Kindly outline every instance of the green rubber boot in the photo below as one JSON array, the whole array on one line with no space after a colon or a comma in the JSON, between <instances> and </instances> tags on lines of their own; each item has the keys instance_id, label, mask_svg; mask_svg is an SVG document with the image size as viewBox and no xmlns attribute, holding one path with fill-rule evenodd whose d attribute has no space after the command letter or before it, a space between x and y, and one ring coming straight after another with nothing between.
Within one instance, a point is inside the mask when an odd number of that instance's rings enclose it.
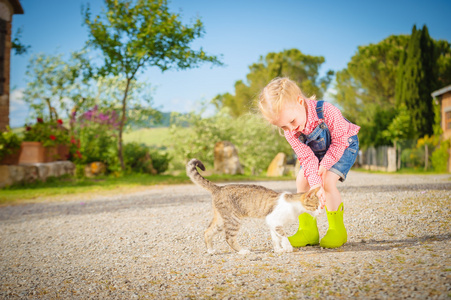
<instances>
[{"instance_id":1,"label":"green rubber boot","mask_svg":"<svg viewBox=\"0 0 451 300\"><path fill-rule=\"evenodd\" d=\"M341 203L336 211L327 211L327 206L326 209L327 217L329 225L326 235L321 239L320 246L324 248L336 248L341 246L346 243L347 239L347 233L343 221L343 213L344 209L343 207L343 203Z\"/></svg>"},{"instance_id":2,"label":"green rubber boot","mask_svg":"<svg viewBox=\"0 0 451 300\"><path fill-rule=\"evenodd\" d=\"M319 244L319 235L316 218L307 213L302 213L304 214L299 215L299 228L297 232L292 236L288 237L288 239L293 247L303 247L309 245L315 245Z\"/></svg>"}]
</instances>

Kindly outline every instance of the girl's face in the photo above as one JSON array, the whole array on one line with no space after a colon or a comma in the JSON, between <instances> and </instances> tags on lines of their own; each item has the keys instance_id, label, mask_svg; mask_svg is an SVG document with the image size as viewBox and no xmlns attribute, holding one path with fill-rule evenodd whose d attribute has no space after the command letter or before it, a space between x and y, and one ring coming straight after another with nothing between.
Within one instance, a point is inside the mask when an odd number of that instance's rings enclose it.
<instances>
[{"instance_id":1,"label":"girl's face","mask_svg":"<svg viewBox=\"0 0 451 300\"><path fill-rule=\"evenodd\" d=\"M306 120L306 110L304 104L304 99L299 96L296 102L285 105L282 109L279 115L279 118L272 122L272 124L277 126L286 131L294 131L296 132L301 131L305 128Z\"/></svg>"}]
</instances>

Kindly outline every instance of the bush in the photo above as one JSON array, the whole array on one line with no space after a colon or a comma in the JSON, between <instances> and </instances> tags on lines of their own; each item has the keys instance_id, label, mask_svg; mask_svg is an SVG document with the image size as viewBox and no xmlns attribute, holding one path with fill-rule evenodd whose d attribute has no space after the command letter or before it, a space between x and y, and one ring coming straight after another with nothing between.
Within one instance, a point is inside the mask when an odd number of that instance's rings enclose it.
<instances>
[{"instance_id":1,"label":"bush","mask_svg":"<svg viewBox=\"0 0 451 300\"><path fill-rule=\"evenodd\" d=\"M440 141L440 137L436 135L430 136L427 135L422 138L418 139L414 147L415 148L407 148L402 151L402 156L403 166L416 169L421 169L425 167L426 161L426 154L425 149L427 145L428 151L428 164L429 168L433 169L438 172L446 172L449 158L449 153L450 141Z\"/></svg>"},{"instance_id":2,"label":"bush","mask_svg":"<svg viewBox=\"0 0 451 300\"><path fill-rule=\"evenodd\" d=\"M137 143L138 142L133 142L125 144L124 149L124 162L129 171L140 173L160 174L166 171L168 167L169 161L169 155L157 149L149 149L146 145Z\"/></svg>"},{"instance_id":3,"label":"bush","mask_svg":"<svg viewBox=\"0 0 451 300\"><path fill-rule=\"evenodd\" d=\"M163 173L168 170L170 159L169 153L163 150L155 148L150 148L149 151L152 162L154 168L157 172L159 174Z\"/></svg>"},{"instance_id":4,"label":"bush","mask_svg":"<svg viewBox=\"0 0 451 300\"><path fill-rule=\"evenodd\" d=\"M239 158L247 173L251 173L255 175L259 174L266 169L271 161L278 152L283 152L291 156L292 151L290 146L283 136L280 136L277 130L270 126L260 117L256 115L250 114L243 115L237 118L233 118L224 110L212 117L208 118L202 118L200 114L193 113L183 116L179 116L171 126L170 131L172 136L174 153L173 156L175 165L181 168L190 158L197 158L208 164L212 165L214 161L214 147L217 142L222 141L229 141L237 147ZM189 130L184 130L185 125L189 127Z\"/></svg>"},{"instance_id":5,"label":"bush","mask_svg":"<svg viewBox=\"0 0 451 300\"><path fill-rule=\"evenodd\" d=\"M149 149L145 145L134 142L130 143L124 145L124 161L125 165L129 171L140 173L156 173L152 165L152 161L149 154Z\"/></svg>"},{"instance_id":6,"label":"bush","mask_svg":"<svg viewBox=\"0 0 451 300\"><path fill-rule=\"evenodd\" d=\"M21 145L22 140L7 126L6 130L4 132L0 132L0 160L4 158L7 155L11 154L22 146Z\"/></svg>"},{"instance_id":7,"label":"bush","mask_svg":"<svg viewBox=\"0 0 451 300\"><path fill-rule=\"evenodd\" d=\"M106 165L108 172L121 172L117 149L118 139L116 134L118 125L117 116L114 111L102 112L96 107L81 115L75 123L75 128L74 132L80 141L78 150L81 154L75 157L76 164L87 164L93 162L102 162Z\"/></svg>"},{"instance_id":8,"label":"bush","mask_svg":"<svg viewBox=\"0 0 451 300\"><path fill-rule=\"evenodd\" d=\"M442 141L440 144L432 154L431 157L431 161L433 169L438 172L447 172L449 157L450 140L446 140L448 141Z\"/></svg>"}]
</instances>

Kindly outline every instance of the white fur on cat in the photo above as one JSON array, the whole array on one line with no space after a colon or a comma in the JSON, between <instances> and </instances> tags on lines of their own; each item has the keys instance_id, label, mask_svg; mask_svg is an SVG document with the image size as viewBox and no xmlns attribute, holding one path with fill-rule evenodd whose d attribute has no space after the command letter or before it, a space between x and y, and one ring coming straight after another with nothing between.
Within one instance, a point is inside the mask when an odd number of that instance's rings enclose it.
<instances>
[{"instance_id":1,"label":"white fur on cat","mask_svg":"<svg viewBox=\"0 0 451 300\"><path fill-rule=\"evenodd\" d=\"M318 209L312 212L305 209L300 202L289 202L285 200L286 192L280 195L277 204L272 212L266 216L265 220L270 229L270 230L275 253L292 252L293 248L289 241L287 237L280 234L276 231L276 227L282 227L290 223L296 222L299 215L306 212L310 214L315 217L321 213L321 208L319 205Z\"/></svg>"}]
</instances>

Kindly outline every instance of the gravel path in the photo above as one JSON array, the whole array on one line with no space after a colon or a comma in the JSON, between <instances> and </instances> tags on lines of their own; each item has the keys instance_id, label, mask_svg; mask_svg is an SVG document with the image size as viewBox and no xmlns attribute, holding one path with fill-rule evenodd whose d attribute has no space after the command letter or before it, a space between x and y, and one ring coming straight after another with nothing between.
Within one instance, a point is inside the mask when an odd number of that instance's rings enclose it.
<instances>
[{"instance_id":1,"label":"gravel path","mask_svg":"<svg viewBox=\"0 0 451 300\"><path fill-rule=\"evenodd\" d=\"M254 252L244 256L232 252L222 237L216 239L217 255L207 255L203 240L203 232L210 220L210 198L207 192L193 185L156 186L144 192L117 196L12 206L0 207L0 299L7 299L73 299L207 299L241 299L248 298L271 299L405 299L451 299L451 175L388 175L351 172L346 182L338 185L345 203L345 222L348 232L348 243L336 250L322 249L318 246L301 248L292 253L279 255L272 252L270 234L262 220L245 220L239 235L239 241ZM257 183L281 191L294 191L294 181L288 182L263 182ZM327 229L326 215L322 214L318 220L320 235L324 235ZM293 223L287 231L294 234L297 225Z\"/></svg>"}]
</instances>

